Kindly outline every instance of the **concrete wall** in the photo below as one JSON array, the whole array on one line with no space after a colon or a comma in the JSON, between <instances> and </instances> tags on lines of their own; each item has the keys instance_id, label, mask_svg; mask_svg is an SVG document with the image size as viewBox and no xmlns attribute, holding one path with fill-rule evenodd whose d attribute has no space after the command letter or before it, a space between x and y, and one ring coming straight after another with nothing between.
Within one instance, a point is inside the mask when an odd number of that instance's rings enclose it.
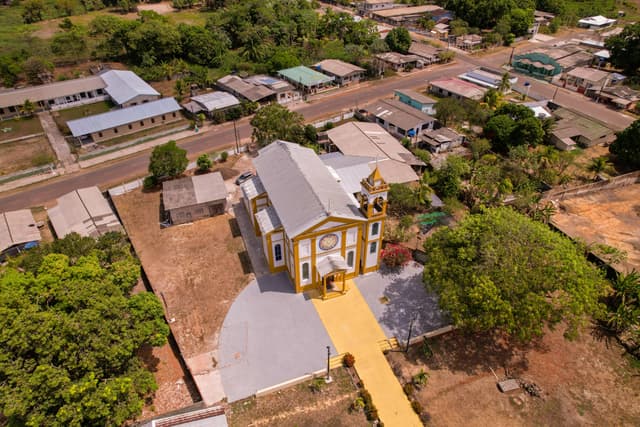
<instances>
[{"instance_id":1,"label":"concrete wall","mask_svg":"<svg viewBox=\"0 0 640 427\"><path fill-rule=\"evenodd\" d=\"M121 105L123 108L141 104L159 99L160 99L160 95L141 95L135 97L127 102Z\"/></svg>"},{"instance_id":2,"label":"concrete wall","mask_svg":"<svg viewBox=\"0 0 640 427\"><path fill-rule=\"evenodd\" d=\"M177 121L182 118L180 112L175 112L150 118L114 128L105 130L101 132L97 132L90 134L94 142L101 142L121 136L138 132L142 130L160 126L160 125Z\"/></svg>"},{"instance_id":3,"label":"concrete wall","mask_svg":"<svg viewBox=\"0 0 640 427\"><path fill-rule=\"evenodd\" d=\"M608 180L593 183L568 189L551 190L543 194L543 200L561 200L569 198L583 196L590 193L609 189L613 189L637 183L640 183L640 171L636 171L631 173L612 178Z\"/></svg>"},{"instance_id":4,"label":"concrete wall","mask_svg":"<svg viewBox=\"0 0 640 427\"><path fill-rule=\"evenodd\" d=\"M182 224L221 214L226 210L226 199L215 201L208 203L169 210L172 223L175 224Z\"/></svg>"}]
</instances>

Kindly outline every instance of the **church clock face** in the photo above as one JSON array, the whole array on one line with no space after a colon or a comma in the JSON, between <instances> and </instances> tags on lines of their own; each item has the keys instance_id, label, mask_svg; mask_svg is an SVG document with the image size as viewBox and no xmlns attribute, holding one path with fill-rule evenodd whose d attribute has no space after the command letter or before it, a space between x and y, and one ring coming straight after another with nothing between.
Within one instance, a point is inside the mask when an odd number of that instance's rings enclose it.
<instances>
[{"instance_id":1,"label":"church clock face","mask_svg":"<svg viewBox=\"0 0 640 427\"><path fill-rule=\"evenodd\" d=\"M337 244L338 242L338 236L335 234L328 234L324 236L319 240L319 248L326 251L326 250L330 250L334 248Z\"/></svg>"}]
</instances>

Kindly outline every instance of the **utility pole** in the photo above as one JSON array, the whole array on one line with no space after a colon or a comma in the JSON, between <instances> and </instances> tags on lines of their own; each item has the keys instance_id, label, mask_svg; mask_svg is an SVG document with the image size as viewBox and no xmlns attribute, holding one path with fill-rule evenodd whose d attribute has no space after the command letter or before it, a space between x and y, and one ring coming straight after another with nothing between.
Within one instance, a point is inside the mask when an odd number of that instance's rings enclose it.
<instances>
[{"instance_id":1,"label":"utility pole","mask_svg":"<svg viewBox=\"0 0 640 427\"><path fill-rule=\"evenodd\" d=\"M512 49L509 60L509 66L513 67L512 66L512 62L514 54L515 48L516 47L512 47Z\"/></svg>"},{"instance_id":2,"label":"utility pole","mask_svg":"<svg viewBox=\"0 0 640 427\"><path fill-rule=\"evenodd\" d=\"M330 375L330 356L331 352L330 350L330 346L326 346L327 352L327 370L325 380L326 383L330 383L332 380L331 376Z\"/></svg>"},{"instance_id":3,"label":"utility pole","mask_svg":"<svg viewBox=\"0 0 640 427\"><path fill-rule=\"evenodd\" d=\"M413 330L413 326L415 321L417 317L417 311L413 316L410 322L408 335L407 338L405 348L405 353L407 353L408 352L410 343L411 337Z\"/></svg>"},{"instance_id":4,"label":"utility pole","mask_svg":"<svg viewBox=\"0 0 640 427\"><path fill-rule=\"evenodd\" d=\"M236 124L237 119L234 119L233 122L234 132L235 142L236 154L240 154L239 139L239 137Z\"/></svg>"}]
</instances>

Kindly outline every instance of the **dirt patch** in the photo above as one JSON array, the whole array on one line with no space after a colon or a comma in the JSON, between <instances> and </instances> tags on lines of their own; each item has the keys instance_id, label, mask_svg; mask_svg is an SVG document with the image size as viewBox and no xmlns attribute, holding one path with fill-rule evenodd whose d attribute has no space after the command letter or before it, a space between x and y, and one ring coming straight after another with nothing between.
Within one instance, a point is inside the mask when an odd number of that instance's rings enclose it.
<instances>
[{"instance_id":1,"label":"dirt patch","mask_svg":"<svg viewBox=\"0 0 640 427\"><path fill-rule=\"evenodd\" d=\"M239 401L231 405L230 410L227 414L229 425L233 427L258 426L342 426L347 427L368 426L365 416L362 412L350 412L349 407L357 396L357 390L348 374L343 368L332 370L333 382L322 387L320 392L312 392L312 380L274 393L266 396Z\"/></svg>"},{"instance_id":2,"label":"dirt patch","mask_svg":"<svg viewBox=\"0 0 640 427\"><path fill-rule=\"evenodd\" d=\"M0 176L16 172L33 167L45 165L56 161L55 155L45 136L40 136L20 141L0 144Z\"/></svg>"},{"instance_id":3,"label":"dirt patch","mask_svg":"<svg viewBox=\"0 0 640 427\"><path fill-rule=\"evenodd\" d=\"M471 426L529 426L552 425L578 426L585 425L638 425L640 421L640 406L628 404L640 398L640 376L623 355L624 351L616 342L597 333L584 332L574 341L568 341L563 337L562 328L547 332L543 338L529 346L520 346L503 338L490 335L480 336L454 332L431 340L432 358L425 359L420 345L413 347L407 355L403 353L389 353L388 358L395 373L405 382L423 368L429 375L428 384L414 393L423 406L432 426L466 425ZM534 383L543 390L540 398L530 396L521 389L504 394L497 389L495 376L490 371L490 366L502 380L508 375Z\"/></svg>"},{"instance_id":4,"label":"dirt patch","mask_svg":"<svg viewBox=\"0 0 640 427\"><path fill-rule=\"evenodd\" d=\"M584 196L571 198L559 201L558 206L558 213L554 215L551 222L573 238L579 238L588 243L603 243L627 252L627 259L616 266L625 271L640 268L640 216L637 212L640 207L640 184L635 184L613 189L609 189L592 193Z\"/></svg>"},{"instance_id":5,"label":"dirt patch","mask_svg":"<svg viewBox=\"0 0 640 427\"><path fill-rule=\"evenodd\" d=\"M137 7L138 11L153 11L161 15L170 13L175 11L177 9L174 9L171 2L160 2L162 3L157 3L139 4Z\"/></svg>"}]
</instances>

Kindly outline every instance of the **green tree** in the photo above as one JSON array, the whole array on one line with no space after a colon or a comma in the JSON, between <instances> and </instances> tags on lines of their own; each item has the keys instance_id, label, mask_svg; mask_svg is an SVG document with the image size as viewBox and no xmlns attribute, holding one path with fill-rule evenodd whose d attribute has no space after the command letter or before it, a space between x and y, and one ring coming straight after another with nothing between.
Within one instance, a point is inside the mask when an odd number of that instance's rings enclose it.
<instances>
[{"instance_id":1,"label":"green tree","mask_svg":"<svg viewBox=\"0 0 640 427\"><path fill-rule=\"evenodd\" d=\"M628 332L632 339L637 342L640 341L640 274L634 270L630 273L626 274L619 274L613 282L613 291L609 298L609 312L607 316L607 323L619 333Z\"/></svg>"},{"instance_id":2,"label":"green tree","mask_svg":"<svg viewBox=\"0 0 640 427\"><path fill-rule=\"evenodd\" d=\"M197 162L196 163L199 170L199 171L204 172L208 171L211 167L212 165L212 161L209 155L207 154L202 154L197 158Z\"/></svg>"},{"instance_id":3,"label":"green tree","mask_svg":"<svg viewBox=\"0 0 640 427\"><path fill-rule=\"evenodd\" d=\"M411 43L411 37L407 29L403 27L395 27L388 33L385 40L391 51L397 52L405 54L407 53L410 47Z\"/></svg>"},{"instance_id":4,"label":"green tree","mask_svg":"<svg viewBox=\"0 0 640 427\"><path fill-rule=\"evenodd\" d=\"M188 160L186 155L187 151L177 146L175 141L170 141L165 144L160 145L155 147L152 152L149 165L149 171L155 178L160 179L169 177L170 178L178 176L184 172L188 164Z\"/></svg>"},{"instance_id":5,"label":"green tree","mask_svg":"<svg viewBox=\"0 0 640 427\"><path fill-rule=\"evenodd\" d=\"M433 173L433 180L434 178L433 188L444 198L456 198L460 195L462 188L462 179L468 177L471 171L469 163L462 157L454 155L451 155L447 157L445 165Z\"/></svg>"},{"instance_id":6,"label":"green tree","mask_svg":"<svg viewBox=\"0 0 640 427\"><path fill-rule=\"evenodd\" d=\"M22 16L24 23L28 24L38 22L42 20L45 8L43 0L26 0L23 4L22 2L23 7Z\"/></svg>"},{"instance_id":7,"label":"green tree","mask_svg":"<svg viewBox=\"0 0 640 427\"><path fill-rule=\"evenodd\" d=\"M492 148L502 152L507 151L509 146L516 145L512 143L511 136L516 127L516 122L509 116L505 114L499 114L491 117L488 121L484 128L484 134L491 142Z\"/></svg>"},{"instance_id":8,"label":"green tree","mask_svg":"<svg viewBox=\"0 0 640 427\"><path fill-rule=\"evenodd\" d=\"M471 149L472 155L474 160L479 160L483 155L487 153L491 150L491 146L490 142L486 139L482 138L474 138L469 144L469 148Z\"/></svg>"},{"instance_id":9,"label":"green tree","mask_svg":"<svg viewBox=\"0 0 640 427\"><path fill-rule=\"evenodd\" d=\"M388 197L389 203L388 207L391 213L397 216L405 215L417 211L420 207L420 201L418 197L418 194L415 189L405 184L399 184L391 183Z\"/></svg>"},{"instance_id":10,"label":"green tree","mask_svg":"<svg viewBox=\"0 0 640 427\"><path fill-rule=\"evenodd\" d=\"M302 144L306 142L304 127L304 120L301 114L289 110L285 107L276 103L272 103L258 110L250 122L253 127L252 136L253 142L263 147L278 139Z\"/></svg>"},{"instance_id":11,"label":"green tree","mask_svg":"<svg viewBox=\"0 0 640 427\"><path fill-rule=\"evenodd\" d=\"M502 76L499 84L497 90L504 94L509 91L511 88L510 76L506 71Z\"/></svg>"},{"instance_id":12,"label":"green tree","mask_svg":"<svg viewBox=\"0 0 640 427\"><path fill-rule=\"evenodd\" d=\"M510 16L511 32L516 36L522 36L527 34L529 29L532 25L534 21L534 16L533 9L525 9L515 8L510 11Z\"/></svg>"},{"instance_id":13,"label":"green tree","mask_svg":"<svg viewBox=\"0 0 640 427\"><path fill-rule=\"evenodd\" d=\"M501 98L501 94L498 90L491 88L485 93L484 97L484 101L490 109L491 108L496 108L500 102Z\"/></svg>"},{"instance_id":14,"label":"green tree","mask_svg":"<svg viewBox=\"0 0 640 427\"><path fill-rule=\"evenodd\" d=\"M145 399L157 388L152 373L145 369L137 355L143 346L165 344L169 331L163 317L163 306L153 294L146 292L131 295L131 290L139 279L140 269L128 246L117 254L101 249L103 243L111 245L122 238L108 235L97 242L93 240L92 249L74 259L63 253L53 252L53 245L47 245L25 255L27 270L17 267L23 260L12 260L10 266L0 271L0 375L0 410L9 425L42 425L59 426L82 425L122 425L141 412ZM71 234L56 246L75 252L85 249L84 238Z\"/></svg>"},{"instance_id":15,"label":"green tree","mask_svg":"<svg viewBox=\"0 0 640 427\"><path fill-rule=\"evenodd\" d=\"M553 325L564 319L569 325L568 333L572 335L588 315L598 315L603 311L599 301L605 290L604 274L585 259L584 253L568 239L552 231L542 223L535 222L507 207L485 209L482 213L465 217L456 228L439 230L425 242L425 250L429 257L425 265L424 276L426 286L438 293L441 307L448 312L455 326L476 331L500 330L525 341L542 334L545 324Z\"/></svg>"},{"instance_id":16,"label":"green tree","mask_svg":"<svg viewBox=\"0 0 640 427\"><path fill-rule=\"evenodd\" d=\"M53 39L52 39L50 48L53 53L61 57L67 57L74 58L76 63L83 59L86 54L87 46L87 42L86 35L78 28L72 28L72 30L60 32L54 35Z\"/></svg>"},{"instance_id":17,"label":"green tree","mask_svg":"<svg viewBox=\"0 0 640 427\"><path fill-rule=\"evenodd\" d=\"M609 151L616 156L616 159L631 169L636 169L640 168L640 119L635 121L623 131L618 133L615 141L609 146Z\"/></svg>"},{"instance_id":18,"label":"green tree","mask_svg":"<svg viewBox=\"0 0 640 427\"><path fill-rule=\"evenodd\" d=\"M615 67L623 69L629 75L638 75L640 72L640 23L634 23L626 26L620 34L615 36L609 37L605 42L605 46L610 52L610 61Z\"/></svg>"},{"instance_id":19,"label":"green tree","mask_svg":"<svg viewBox=\"0 0 640 427\"><path fill-rule=\"evenodd\" d=\"M59 12L62 16L71 16L74 14L74 10L77 3L75 1L71 0L56 0L55 3L55 7Z\"/></svg>"},{"instance_id":20,"label":"green tree","mask_svg":"<svg viewBox=\"0 0 640 427\"><path fill-rule=\"evenodd\" d=\"M25 116L30 118L33 114L35 110L35 106L33 102L28 99L27 98L21 107L20 112L20 113Z\"/></svg>"},{"instance_id":21,"label":"green tree","mask_svg":"<svg viewBox=\"0 0 640 427\"><path fill-rule=\"evenodd\" d=\"M442 98L436 102L434 107L436 111L435 116L442 124L444 126L448 126L454 123L462 121L466 118L465 110L460 101L453 98Z\"/></svg>"},{"instance_id":22,"label":"green tree","mask_svg":"<svg viewBox=\"0 0 640 427\"><path fill-rule=\"evenodd\" d=\"M6 87L13 87L18 80L19 75L22 70L20 66L19 61L14 56L10 55L2 55L0 58L0 79L2 79L2 84Z\"/></svg>"},{"instance_id":23,"label":"green tree","mask_svg":"<svg viewBox=\"0 0 640 427\"><path fill-rule=\"evenodd\" d=\"M592 159L588 166L588 169L593 172L596 176L604 172L609 168L610 164L607 158L605 157L597 157Z\"/></svg>"},{"instance_id":24,"label":"green tree","mask_svg":"<svg viewBox=\"0 0 640 427\"><path fill-rule=\"evenodd\" d=\"M227 35L219 29L208 29L204 27L182 24L177 27L181 37L182 49L185 54L185 59L193 63L210 67L219 67L223 57L230 47L231 42Z\"/></svg>"},{"instance_id":25,"label":"green tree","mask_svg":"<svg viewBox=\"0 0 640 427\"><path fill-rule=\"evenodd\" d=\"M39 57L33 56L27 59L22 65L22 67L26 75L28 82L32 84L42 84L42 75L52 72L54 68L53 64Z\"/></svg>"}]
</instances>

